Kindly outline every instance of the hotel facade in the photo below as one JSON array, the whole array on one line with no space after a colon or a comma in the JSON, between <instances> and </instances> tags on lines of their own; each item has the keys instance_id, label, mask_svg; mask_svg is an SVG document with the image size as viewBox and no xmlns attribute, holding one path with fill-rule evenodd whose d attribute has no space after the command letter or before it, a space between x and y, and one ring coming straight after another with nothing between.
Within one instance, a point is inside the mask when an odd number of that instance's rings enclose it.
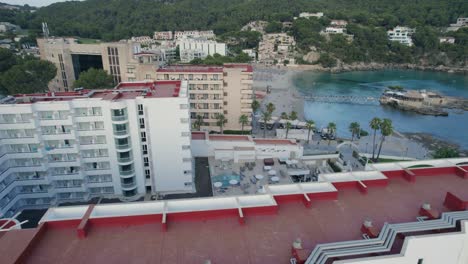
<instances>
[{"instance_id":1,"label":"hotel facade","mask_svg":"<svg viewBox=\"0 0 468 264\"><path fill-rule=\"evenodd\" d=\"M190 115L193 124L199 115L203 118L203 124L200 129L206 131L219 131L220 129L217 123L217 116L223 114L227 120L223 130L241 130L242 126L239 122L240 115L246 115L250 118L252 114L252 104L254 96L252 87L253 81L253 70L251 66L246 64L226 64L223 66L188 66L184 65L163 67L156 71L156 80L184 80L188 81L188 93L190 105ZM251 130L251 125L249 121L249 124L244 126L244 130Z\"/></svg>"},{"instance_id":2,"label":"hotel facade","mask_svg":"<svg viewBox=\"0 0 468 264\"><path fill-rule=\"evenodd\" d=\"M190 129L189 106L187 91L187 82L172 81L122 83L112 90L85 90L73 92L38 94L10 97L0 105L0 213L10 215L22 208L41 207L68 201L85 201L95 197L115 197L132 200L146 193L186 193L194 191L190 142Z\"/></svg>"}]
</instances>

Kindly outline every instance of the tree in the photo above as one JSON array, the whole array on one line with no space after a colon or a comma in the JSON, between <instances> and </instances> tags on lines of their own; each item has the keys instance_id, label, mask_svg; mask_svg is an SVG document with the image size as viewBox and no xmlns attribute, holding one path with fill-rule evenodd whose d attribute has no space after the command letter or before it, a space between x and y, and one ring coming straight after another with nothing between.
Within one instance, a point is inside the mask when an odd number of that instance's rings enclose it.
<instances>
[{"instance_id":1,"label":"tree","mask_svg":"<svg viewBox=\"0 0 468 264\"><path fill-rule=\"evenodd\" d=\"M336 138L335 132L336 134L336 124L334 122L330 122L327 127L328 133L330 135L334 135ZM331 138L329 135L328 140L328 145L332 144L331 143L331 139L329 138Z\"/></svg>"},{"instance_id":2,"label":"tree","mask_svg":"<svg viewBox=\"0 0 468 264\"><path fill-rule=\"evenodd\" d=\"M253 100L251 107L252 106L253 113L257 112L257 111L260 107L260 103L256 100Z\"/></svg>"},{"instance_id":3,"label":"tree","mask_svg":"<svg viewBox=\"0 0 468 264\"><path fill-rule=\"evenodd\" d=\"M286 135L285 137L287 140L289 131L290 130L292 125L289 121L288 122L287 121L285 125L286 131Z\"/></svg>"},{"instance_id":4,"label":"tree","mask_svg":"<svg viewBox=\"0 0 468 264\"><path fill-rule=\"evenodd\" d=\"M310 139L310 135L311 131L314 127L315 126L315 122L312 120L307 120L306 123L306 128L308 129L307 144L309 144Z\"/></svg>"},{"instance_id":5,"label":"tree","mask_svg":"<svg viewBox=\"0 0 468 264\"><path fill-rule=\"evenodd\" d=\"M216 118L217 120L217 124L220 128L220 133L223 134L223 130L224 126L227 122L227 120L225 116L223 115L225 114L219 114L219 116L218 114Z\"/></svg>"},{"instance_id":6,"label":"tree","mask_svg":"<svg viewBox=\"0 0 468 264\"><path fill-rule=\"evenodd\" d=\"M322 53L317 61L317 63L321 64L323 67L327 68L331 68L336 66L336 59L332 58L328 53Z\"/></svg>"},{"instance_id":7,"label":"tree","mask_svg":"<svg viewBox=\"0 0 468 264\"><path fill-rule=\"evenodd\" d=\"M381 152L382 146L387 136L390 136L393 132L392 120L388 119L383 119L383 120L380 126L381 135L381 139L379 148L376 160L379 160L379 157Z\"/></svg>"},{"instance_id":8,"label":"tree","mask_svg":"<svg viewBox=\"0 0 468 264\"><path fill-rule=\"evenodd\" d=\"M360 128L360 124L356 122L352 122L349 127L349 130L352 134L352 140L350 141L354 141L354 139L355 135L359 135L361 129Z\"/></svg>"},{"instance_id":9,"label":"tree","mask_svg":"<svg viewBox=\"0 0 468 264\"><path fill-rule=\"evenodd\" d=\"M7 71L9 69L17 63L16 57L15 56L10 50L2 48L0 48L0 73Z\"/></svg>"},{"instance_id":10,"label":"tree","mask_svg":"<svg viewBox=\"0 0 468 264\"><path fill-rule=\"evenodd\" d=\"M270 104L269 102L266 106L266 110L271 116L275 110L276 110L276 108L274 104L270 102Z\"/></svg>"},{"instance_id":11,"label":"tree","mask_svg":"<svg viewBox=\"0 0 468 264\"><path fill-rule=\"evenodd\" d=\"M297 112L293 111L290 113L289 119L293 121L298 119L298 117Z\"/></svg>"},{"instance_id":12,"label":"tree","mask_svg":"<svg viewBox=\"0 0 468 264\"><path fill-rule=\"evenodd\" d=\"M435 159L452 158L459 157L459 153L457 149L449 147L444 147L436 149L432 155L433 158Z\"/></svg>"},{"instance_id":13,"label":"tree","mask_svg":"<svg viewBox=\"0 0 468 264\"><path fill-rule=\"evenodd\" d=\"M287 113L286 112L282 112L280 117L282 118L280 119L286 119L284 120L289 119L289 117Z\"/></svg>"},{"instance_id":14,"label":"tree","mask_svg":"<svg viewBox=\"0 0 468 264\"><path fill-rule=\"evenodd\" d=\"M375 158L375 153L376 145L375 140L376 142L376 134L378 129L379 131L380 127L380 126L382 122L380 118L374 117L370 122L370 124L369 124L371 128L374 132L373 137L372 154L372 160L376 159Z\"/></svg>"},{"instance_id":15,"label":"tree","mask_svg":"<svg viewBox=\"0 0 468 264\"><path fill-rule=\"evenodd\" d=\"M265 138L266 136L267 122L271 120L271 114L269 112L265 111L263 112L262 113L262 119L264 124L264 128L263 131L264 129L263 137Z\"/></svg>"},{"instance_id":16,"label":"tree","mask_svg":"<svg viewBox=\"0 0 468 264\"><path fill-rule=\"evenodd\" d=\"M198 115L197 114L196 119L194 123L194 128L195 128L200 131L201 129L202 124L203 126L204 121L202 116L201 115Z\"/></svg>"},{"instance_id":17,"label":"tree","mask_svg":"<svg viewBox=\"0 0 468 264\"><path fill-rule=\"evenodd\" d=\"M244 126L248 124L249 122L247 115L243 114L239 117L239 122L241 125L241 129L243 133L244 131Z\"/></svg>"},{"instance_id":18,"label":"tree","mask_svg":"<svg viewBox=\"0 0 468 264\"><path fill-rule=\"evenodd\" d=\"M28 93L32 93L43 92L48 89L48 83L55 77L57 70L54 64L48 61L27 58L27 59L12 67L2 74L1 79L1 86L3 86L9 94Z\"/></svg>"},{"instance_id":19,"label":"tree","mask_svg":"<svg viewBox=\"0 0 468 264\"><path fill-rule=\"evenodd\" d=\"M80 74L78 80L77 79L74 83L74 87L76 88L81 87L88 89L98 89L111 88L113 85L113 79L111 75L110 75L105 71L101 69L90 68L90 69Z\"/></svg>"},{"instance_id":20,"label":"tree","mask_svg":"<svg viewBox=\"0 0 468 264\"><path fill-rule=\"evenodd\" d=\"M276 22L270 22L265 28L265 32L268 33L280 33L282 30L282 23L278 22L274 21Z\"/></svg>"}]
</instances>

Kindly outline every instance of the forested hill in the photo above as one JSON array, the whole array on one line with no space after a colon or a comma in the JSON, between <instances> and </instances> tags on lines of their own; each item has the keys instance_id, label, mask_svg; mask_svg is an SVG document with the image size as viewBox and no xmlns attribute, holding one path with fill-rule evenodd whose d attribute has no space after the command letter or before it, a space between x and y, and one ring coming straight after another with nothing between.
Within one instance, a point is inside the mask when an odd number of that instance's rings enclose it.
<instances>
[{"instance_id":1,"label":"forested hill","mask_svg":"<svg viewBox=\"0 0 468 264\"><path fill-rule=\"evenodd\" d=\"M445 27L454 22L458 16L468 16L468 1L463 0L316 0L88 0L83 2L77 1L58 3L41 8L36 13L18 12L14 15L2 11L1 16L8 20L25 28L40 30L41 22L47 21L52 35L61 36L77 36L110 40L116 40L138 35L151 35L154 30L171 30L214 29L217 34L221 34L232 31L237 31L249 21L260 19L270 21L292 21L293 16L305 11L322 11L330 18L354 20L374 26L379 26L387 28L400 24L415 27L422 25L427 25L437 27Z\"/></svg>"}]
</instances>

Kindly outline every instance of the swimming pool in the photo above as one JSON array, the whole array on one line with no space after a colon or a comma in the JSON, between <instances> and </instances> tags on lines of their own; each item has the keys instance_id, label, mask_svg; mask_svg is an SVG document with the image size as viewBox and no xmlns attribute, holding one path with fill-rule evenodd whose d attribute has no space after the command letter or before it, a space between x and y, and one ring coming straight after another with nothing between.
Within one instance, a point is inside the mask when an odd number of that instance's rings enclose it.
<instances>
[{"instance_id":1,"label":"swimming pool","mask_svg":"<svg viewBox=\"0 0 468 264\"><path fill-rule=\"evenodd\" d=\"M212 181L213 183L218 182L220 182L224 185L221 187L226 187L230 186L229 180L238 180L236 181L240 182L240 175L234 174L222 174L224 175L220 175L212 177Z\"/></svg>"}]
</instances>

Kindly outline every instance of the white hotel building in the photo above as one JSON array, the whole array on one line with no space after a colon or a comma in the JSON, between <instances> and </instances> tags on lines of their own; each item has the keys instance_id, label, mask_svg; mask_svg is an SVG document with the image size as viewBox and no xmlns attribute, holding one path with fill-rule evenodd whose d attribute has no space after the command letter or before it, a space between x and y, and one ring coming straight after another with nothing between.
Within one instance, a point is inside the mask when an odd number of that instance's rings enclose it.
<instances>
[{"instance_id":1,"label":"white hotel building","mask_svg":"<svg viewBox=\"0 0 468 264\"><path fill-rule=\"evenodd\" d=\"M185 193L193 191L193 169L190 142L190 119L186 81L149 81L145 82L122 83L112 90L84 90L77 92L70 92L24 95L7 98L0 106L0 214L10 215L24 207L39 207L66 201L84 201L96 196L121 197L128 199L134 199L145 193Z\"/></svg>"},{"instance_id":2,"label":"white hotel building","mask_svg":"<svg viewBox=\"0 0 468 264\"><path fill-rule=\"evenodd\" d=\"M392 41L396 41L400 43L401 44L408 46L412 46L413 44L412 38L411 36L415 33L415 29L406 27L397 26L392 30L387 31L387 35L389 40Z\"/></svg>"}]
</instances>

